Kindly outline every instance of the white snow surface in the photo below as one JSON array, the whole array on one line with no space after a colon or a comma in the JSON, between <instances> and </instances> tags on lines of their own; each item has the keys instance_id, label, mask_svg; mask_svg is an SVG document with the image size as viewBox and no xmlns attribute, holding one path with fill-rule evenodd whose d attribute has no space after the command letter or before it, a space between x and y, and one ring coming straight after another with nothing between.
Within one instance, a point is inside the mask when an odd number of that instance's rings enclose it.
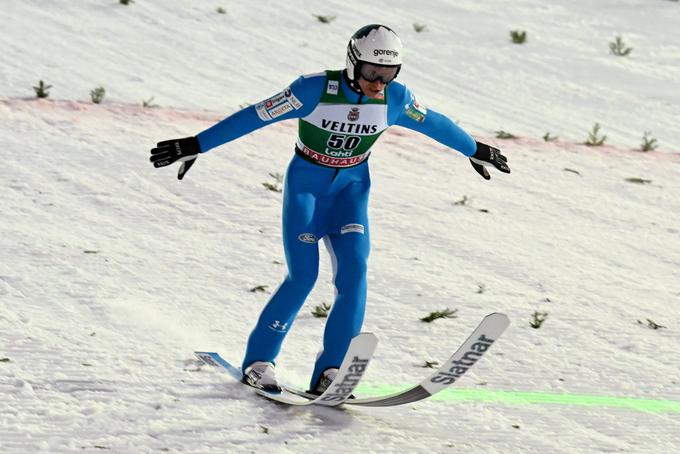
<instances>
[{"instance_id":1,"label":"white snow surface","mask_svg":"<svg viewBox=\"0 0 680 454\"><path fill-rule=\"evenodd\" d=\"M113 0L1 0L0 11L0 443L0 453L150 452L533 452L677 452L680 445L680 127L680 3L666 0L457 1L197 2L137 0L126 7ZM653 412L615 406L441 399L392 408L289 408L266 401L215 369L198 365L193 350L213 350L238 363L257 315L285 273L280 236L281 195L262 186L287 168L296 134L295 121L273 125L203 155L181 183L174 167L157 170L148 163L148 150L159 140L196 134L239 108L274 94L301 74L342 67L347 39L361 25L377 22L391 25L404 40L404 67L400 76L427 106L449 115L479 140L498 145L508 157L513 173L482 181L462 155L411 131L394 127L383 136L372 156L372 249L365 330L375 332L381 343L364 381L367 386L405 388L428 374L422 363L445 360L485 314L499 310L511 317L511 328L457 385L462 390L542 393L672 401L675 411ZM310 315L314 306L333 301L329 259L324 256L320 278L285 342L278 366L279 375L304 387L320 344L324 321ZM609 137L603 148L582 145L595 121ZM634 50L627 58L610 55L608 45L619 34ZM638 152L643 132L649 130L661 145L655 152ZM457 317L422 323L421 317L446 308L457 309ZM49 99L34 100L32 87L41 79L52 86ZM91 104L88 92L101 84L108 92L102 105ZM513 28L529 32L526 45L513 45L508 35ZM534 311L549 313L540 330L529 327ZM514 140L496 140L495 131L503 129L520 137ZM337 16L329 25L319 22L312 14ZM560 140L547 143L541 138L548 130ZM425 32L415 33L413 23L427 24ZM153 95L156 108L141 107ZM647 318L664 327L651 330Z\"/></svg>"}]
</instances>

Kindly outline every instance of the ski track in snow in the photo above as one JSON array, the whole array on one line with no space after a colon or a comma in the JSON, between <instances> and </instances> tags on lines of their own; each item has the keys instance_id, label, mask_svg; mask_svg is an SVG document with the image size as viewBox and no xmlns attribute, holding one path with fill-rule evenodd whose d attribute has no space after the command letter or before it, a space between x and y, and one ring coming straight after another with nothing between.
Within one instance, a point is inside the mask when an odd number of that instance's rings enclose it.
<instances>
[{"instance_id":1,"label":"ski track in snow","mask_svg":"<svg viewBox=\"0 0 680 454\"><path fill-rule=\"evenodd\" d=\"M10 0L0 11L0 182L0 394L0 453L141 452L597 452L672 453L680 443L680 414L598 406L433 400L396 408L290 408L270 403L193 358L193 350L215 350L238 363L257 315L285 273L280 236L281 195L262 186L287 169L296 132L296 122L277 123L200 157L183 182L176 179L177 168L153 169L147 151L159 140L198 133L239 107L274 93L301 74L342 65L347 36L361 24L379 21L392 25L403 36L409 61L400 75L426 104L451 116L477 138L499 146L509 158L513 173L482 181L464 157L408 130L393 128L383 135L370 160L373 184L371 206L372 249L365 330L375 332L381 342L364 381L369 385L407 386L423 378L425 361L444 361L486 313L507 312L512 323L502 338L457 385L465 389L561 393L680 401L680 310L680 214L679 43L673 39L680 11L675 2L537 2L430 1L427 8L401 0L346 9L347 2L227 4L227 15L218 15L212 6L144 0L125 8L114 1L45 2ZM304 387L323 333L323 322L310 314L315 305L332 302L331 267L324 255L318 283L296 321L279 358L280 375ZM595 121L602 123L610 145L592 148L580 144ZM618 33L635 49L627 60L607 55L607 43ZM662 145L655 153L633 152L644 130L651 130ZM29 100L30 88L41 77L54 86L50 100ZM100 106L79 100L98 83L107 86L107 99ZM425 324L417 319L447 307L458 310L456 318ZM527 28L530 42L520 47L508 42L508 30ZM534 310L550 314L540 330L528 326ZM502 129L521 135L517 140L496 140L493 132ZM310 15L334 13L338 20L324 26ZM426 23L429 31L416 35L412 22ZM152 93L159 108L139 107ZM561 139L547 143L539 138L548 130ZM647 317L666 328L648 329Z\"/></svg>"}]
</instances>

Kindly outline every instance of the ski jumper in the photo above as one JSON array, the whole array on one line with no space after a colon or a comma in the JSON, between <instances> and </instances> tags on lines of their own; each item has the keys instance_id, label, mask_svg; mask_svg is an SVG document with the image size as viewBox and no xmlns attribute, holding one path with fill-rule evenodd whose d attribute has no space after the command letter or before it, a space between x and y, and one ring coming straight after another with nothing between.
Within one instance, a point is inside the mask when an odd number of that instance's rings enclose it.
<instances>
[{"instance_id":1,"label":"ski jumper","mask_svg":"<svg viewBox=\"0 0 680 454\"><path fill-rule=\"evenodd\" d=\"M286 172L283 195L282 234L288 274L264 308L249 338L243 368L255 361L266 361L274 363L286 335L317 279L319 264L319 241L323 241L331 257L335 290L335 300L325 326L322 351L317 359L310 382L310 389L314 387L321 373L329 367L339 367L352 338L359 333L363 322L367 291L366 276L370 244L370 235L367 211L370 186L368 159L372 146L383 131L392 125L399 125L425 134L469 157L477 151L475 141L447 117L420 105L407 86L395 81L389 83L382 98L372 100L352 89L342 71L327 71L300 77L283 91L253 106L245 108L197 135L202 153L277 121L299 118L299 127L295 153Z\"/></svg>"}]
</instances>

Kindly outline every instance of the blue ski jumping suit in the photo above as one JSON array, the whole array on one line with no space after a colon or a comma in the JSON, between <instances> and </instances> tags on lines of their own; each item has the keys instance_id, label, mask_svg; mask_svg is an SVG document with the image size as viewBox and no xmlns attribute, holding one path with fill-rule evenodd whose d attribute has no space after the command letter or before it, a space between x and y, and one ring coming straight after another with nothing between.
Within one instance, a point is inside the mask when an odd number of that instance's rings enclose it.
<instances>
[{"instance_id":1,"label":"blue ski jumping suit","mask_svg":"<svg viewBox=\"0 0 680 454\"><path fill-rule=\"evenodd\" d=\"M243 368L255 361L275 362L285 336L317 279L319 260L318 242L323 241L331 256L336 296L324 330L323 349L317 359L309 386L313 389L321 373L327 368L340 366L351 339L359 333L363 322L367 291L366 275L370 244L369 224L367 210L371 182L367 160L372 142L387 126L398 125L422 133L470 157L476 150L475 141L463 130L445 116L418 103L411 91L403 84L393 81L386 86L383 99L370 99L351 87L344 73L336 70L299 77L283 91L257 104L235 113L196 136L204 152L275 122L296 118L300 119L300 136L286 173L283 196L282 232L288 274L264 308L248 341Z\"/></svg>"}]
</instances>

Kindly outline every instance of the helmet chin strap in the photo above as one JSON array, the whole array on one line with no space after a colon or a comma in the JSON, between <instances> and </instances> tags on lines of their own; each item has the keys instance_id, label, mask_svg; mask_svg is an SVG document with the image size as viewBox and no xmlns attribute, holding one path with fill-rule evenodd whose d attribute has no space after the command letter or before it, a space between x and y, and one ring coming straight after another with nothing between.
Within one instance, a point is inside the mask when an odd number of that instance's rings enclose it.
<instances>
[{"instance_id":1,"label":"helmet chin strap","mask_svg":"<svg viewBox=\"0 0 680 454\"><path fill-rule=\"evenodd\" d=\"M343 72L343 76L345 80L351 89L357 93L361 95L365 96L365 94L356 80L352 80L348 77L347 70L348 69L344 69Z\"/></svg>"}]
</instances>

